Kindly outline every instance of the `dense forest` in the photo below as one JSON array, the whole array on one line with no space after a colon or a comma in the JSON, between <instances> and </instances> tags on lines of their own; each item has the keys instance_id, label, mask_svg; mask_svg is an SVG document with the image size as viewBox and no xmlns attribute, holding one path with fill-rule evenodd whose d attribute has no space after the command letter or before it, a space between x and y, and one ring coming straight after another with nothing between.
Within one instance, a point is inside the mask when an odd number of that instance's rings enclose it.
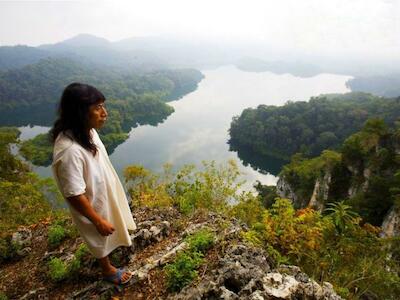
<instances>
[{"instance_id":1,"label":"dense forest","mask_svg":"<svg viewBox=\"0 0 400 300\"><path fill-rule=\"evenodd\" d=\"M233 118L230 128L230 144L233 149L245 147L260 155L266 155L287 160L295 153L302 153L306 156L314 156L319 155L323 149L337 149L347 137L361 129L366 120L373 117L382 118L390 127L397 120L400 113L400 98L384 98L361 92L354 92L345 94L330 94L313 97L307 102L302 101L294 102L289 101L282 107L261 105L256 108L246 108L241 115Z\"/></svg>"},{"instance_id":2,"label":"dense forest","mask_svg":"<svg viewBox=\"0 0 400 300\"><path fill-rule=\"evenodd\" d=\"M163 121L173 112L173 108L165 103L169 101L175 100L196 89L203 76L199 71L191 69L165 70L146 72L127 71L116 67L106 67L90 64L83 64L77 61L65 58L48 58L21 68L0 72L0 125L20 126L29 124L51 126L55 119L56 107L63 89L68 84L75 81L87 83L96 86L107 98L107 106L109 113L109 120L100 132L102 140L110 153L121 143L127 139L130 129L140 124L148 124L155 125ZM51 161L51 146L46 135L41 135L23 143L21 147L21 153L29 160L38 165L48 165Z\"/></svg>"},{"instance_id":3,"label":"dense forest","mask_svg":"<svg viewBox=\"0 0 400 300\"><path fill-rule=\"evenodd\" d=\"M0 125L21 125L30 123L44 125L49 125L54 119L55 106L58 101L64 87L71 82L84 82L95 86L104 93L107 99L128 101L132 106L143 101L143 97L150 97L159 102L158 105L161 110L165 110L163 102L170 100L172 95L175 99L196 88L203 75L198 71L190 69L156 71L144 73L122 71L118 68L106 67L89 64L85 65L74 60L63 58L50 58L42 60L35 64L29 65L19 69L0 72L0 112L2 116L0 120Z\"/></svg>"}]
</instances>

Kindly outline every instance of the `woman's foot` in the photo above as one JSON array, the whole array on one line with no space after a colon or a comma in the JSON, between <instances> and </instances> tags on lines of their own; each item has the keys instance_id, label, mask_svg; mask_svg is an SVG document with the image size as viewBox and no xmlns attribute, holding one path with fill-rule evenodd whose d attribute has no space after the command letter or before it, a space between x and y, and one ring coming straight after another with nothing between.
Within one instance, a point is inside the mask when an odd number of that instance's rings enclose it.
<instances>
[{"instance_id":1,"label":"woman's foot","mask_svg":"<svg viewBox=\"0 0 400 300\"><path fill-rule=\"evenodd\" d=\"M124 270L125 269L118 269L114 267L109 271L111 272L104 273L103 271L103 279L109 282L120 285L128 283L132 277L132 273Z\"/></svg>"}]
</instances>

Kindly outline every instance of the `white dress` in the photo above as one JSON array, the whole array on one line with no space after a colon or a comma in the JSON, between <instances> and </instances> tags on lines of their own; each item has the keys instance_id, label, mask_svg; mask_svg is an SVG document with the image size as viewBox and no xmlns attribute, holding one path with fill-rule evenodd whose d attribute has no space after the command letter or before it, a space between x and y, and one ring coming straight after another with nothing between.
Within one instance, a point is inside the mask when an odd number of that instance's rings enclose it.
<instances>
[{"instance_id":1,"label":"white dress","mask_svg":"<svg viewBox=\"0 0 400 300\"><path fill-rule=\"evenodd\" d=\"M80 234L86 243L91 253L97 258L102 258L108 255L112 251L119 246L130 246L132 243L129 235L128 230L135 230L136 226L122 185L109 159L107 152L96 131L93 128L91 131L92 139L98 150L96 156L62 133L59 134L55 142L53 156L52 170L59 188L65 198L85 194L88 198L95 211L114 226L115 230L110 236L102 236L91 221L73 208L67 201L72 217L73 221L76 225Z\"/></svg>"}]
</instances>

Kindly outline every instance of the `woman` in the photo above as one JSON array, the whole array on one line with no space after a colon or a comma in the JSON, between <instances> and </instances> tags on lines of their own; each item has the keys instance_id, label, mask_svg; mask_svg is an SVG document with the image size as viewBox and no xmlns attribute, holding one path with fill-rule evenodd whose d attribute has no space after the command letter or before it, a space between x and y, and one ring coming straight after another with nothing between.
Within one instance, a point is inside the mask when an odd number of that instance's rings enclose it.
<instances>
[{"instance_id":1,"label":"woman","mask_svg":"<svg viewBox=\"0 0 400 300\"><path fill-rule=\"evenodd\" d=\"M104 279L117 284L122 284L129 281L132 274L116 268L111 264L108 257L109 253L119 246L131 246L131 241L128 231L136 229L136 225L133 219L124 190L109 159L105 148L96 131L103 126L107 118L107 112L104 104L105 98L101 92L89 85L77 83L72 83L65 88L62 95L58 113L58 118L51 131L51 135L54 145L52 170L59 188L64 197L67 201L73 220L90 251L99 261Z\"/></svg>"}]
</instances>

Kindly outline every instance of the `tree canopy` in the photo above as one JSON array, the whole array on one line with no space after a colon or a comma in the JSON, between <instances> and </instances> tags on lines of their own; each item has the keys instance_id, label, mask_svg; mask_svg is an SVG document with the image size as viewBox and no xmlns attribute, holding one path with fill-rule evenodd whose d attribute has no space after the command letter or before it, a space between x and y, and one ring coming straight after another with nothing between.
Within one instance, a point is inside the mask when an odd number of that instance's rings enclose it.
<instances>
[{"instance_id":1,"label":"tree canopy","mask_svg":"<svg viewBox=\"0 0 400 300\"><path fill-rule=\"evenodd\" d=\"M400 114L400 98L385 98L359 92L354 92L345 94L330 94L313 97L307 102L302 101L296 102L289 101L283 107L260 105L256 108L247 108L240 115L233 118L230 128L230 143L234 148L247 147L259 154L288 160L294 154L300 152L307 156L317 156L325 149L337 149L347 137L361 129L367 119L372 117L381 118L390 125L396 121Z\"/></svg>"}]
</instances>

